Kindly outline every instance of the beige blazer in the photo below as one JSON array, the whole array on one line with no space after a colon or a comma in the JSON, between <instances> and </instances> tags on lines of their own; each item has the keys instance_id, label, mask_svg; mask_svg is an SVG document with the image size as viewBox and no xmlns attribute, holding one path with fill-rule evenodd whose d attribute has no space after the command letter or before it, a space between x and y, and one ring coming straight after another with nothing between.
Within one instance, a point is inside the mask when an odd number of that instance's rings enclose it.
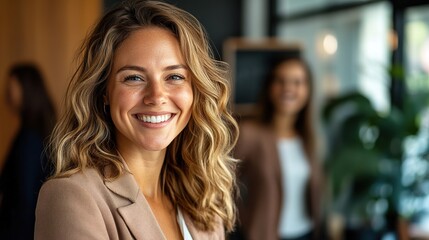
<instances>
[{"instance_id":1,"label":"beige blazer","mask_svg":"<svg viewBox=\"0 0 429 240\"><path fill-rule=\"evenodd\" d=\"M99 172L94 169L86 169L67 178L60 178L47 181L41 188L36 210L35 239L46 240L98 239L123 240L131 239L146 240L166 239L137 183L132 174L127 171L114 181L105 181ZM183 212L186 224L194 240L204 239L224 239L224 229L221 223L214 232L205 232L197 229L189 215Z\"/></svg>"}]
</instances>

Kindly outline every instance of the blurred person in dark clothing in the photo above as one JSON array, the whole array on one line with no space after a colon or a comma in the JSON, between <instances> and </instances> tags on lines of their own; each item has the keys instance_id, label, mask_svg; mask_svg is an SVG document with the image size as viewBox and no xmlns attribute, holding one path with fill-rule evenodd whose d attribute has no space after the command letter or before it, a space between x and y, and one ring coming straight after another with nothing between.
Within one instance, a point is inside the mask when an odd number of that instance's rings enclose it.
<instances>
[{"instance_id":1,"label":"blurred person in dark clothing","mask_svg":"<svg viewBox=\"0 0 429 240\"><path fill-rule=\"evenodd\" d=\"M240 201L238 205L241 225L239 230L245 239L252 240L262 239L269 240L285 239L290 240L300 240L321 239L319 234L321 197L321 169L316 152L316 137L311 98L313 94L311 74L308 65L299 57L279 60L274 66L266 81L261 100L261 115L258 121L246 121L241 124L240 135L235 152L235 157L242 160L239 174L242 188Z\"/></svg>"},{"instance_id":2,"label":"blurred person in dark clothing","mask_svg":"<svg viewBox=\"0 0 429 240\"><path fill-rule=\"evenodd\" d=\"M20 128L9 152L3 169L0 176L0 239L33 239L34 232L35 212L36 203L39 190L49 171L46 156L44 153L44 142L50 133L55 123L55 113L53 105L47 93L42 76L37 67L32 64L22 64L16 65L11 68L7 78L6 99L7 104L12 112L20 117Z\"/></svg>"}]
</instances>

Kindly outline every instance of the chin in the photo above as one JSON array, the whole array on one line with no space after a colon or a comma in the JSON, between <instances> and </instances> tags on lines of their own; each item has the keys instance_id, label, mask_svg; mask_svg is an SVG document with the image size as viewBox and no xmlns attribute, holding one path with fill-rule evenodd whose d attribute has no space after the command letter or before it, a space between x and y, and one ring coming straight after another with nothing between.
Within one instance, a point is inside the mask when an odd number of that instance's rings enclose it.
<instances>
[{"instance_id":1,"label":"chin","mask_svg":"<svg viewBox=\"0 0 429 240\"><path fill-rule=\"evenodd\" d=\"M148 151L161 151L167 148L168 146L171 142L161 141L163 142L151 141L150 143L146 142L145 143L141 143L140 146L144 149Z\"/></svg>"},{"instance_id":2,"label":"chin","mask_svg":"<svg viewBox=\"0 0 429 240\"><path fill-rule=\"evenodd\" d=\"M289 105L287 106L283 106L279 108L278 109L279 112L286 115L295 115L299 113L302 109L304 107L293 105L294 106Z\"/></svg>"},{"instance_id":3,"label":"chin","mask_svg":"<svg viewBox=\"0 0 429 240\"><path fill-rule=\"evenodd\" d=\"M299 112L299 110L294 110L288 109L286 110L281 110L280 113L285 116L294 116L298 114Z\"/></svg>"}]
</instances>

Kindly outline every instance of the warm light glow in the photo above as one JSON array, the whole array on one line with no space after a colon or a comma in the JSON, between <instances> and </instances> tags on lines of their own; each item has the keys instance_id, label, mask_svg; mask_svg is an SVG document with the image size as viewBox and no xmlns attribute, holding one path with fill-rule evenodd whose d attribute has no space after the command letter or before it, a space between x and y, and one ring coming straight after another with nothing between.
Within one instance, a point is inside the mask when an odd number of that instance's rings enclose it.
<instances>
[{"instance_id":1,"label":"warm light glow","mask_svg":"<svg viewBox=\"0 0 429 240\"><path fill-rule=\"evenodd\" d=\"M397 49L398 45L398 37L396 31L395 32L392 28L389 32L388 39L389 37L389 45L392 51L395 51Z\"/></svg>"},{"instance_id":2,"label":"warm light glow","mask_svg":"<svg viewBox=\"0 0 429 240\"><path fill-rule=\"evenodd\" d=\"M338 43L336 38L334 35L328 34L324 36L323 41L323 48L325 52L329 55L332 55L336 53L338 47Z\"/></svg>"}]
</instances>

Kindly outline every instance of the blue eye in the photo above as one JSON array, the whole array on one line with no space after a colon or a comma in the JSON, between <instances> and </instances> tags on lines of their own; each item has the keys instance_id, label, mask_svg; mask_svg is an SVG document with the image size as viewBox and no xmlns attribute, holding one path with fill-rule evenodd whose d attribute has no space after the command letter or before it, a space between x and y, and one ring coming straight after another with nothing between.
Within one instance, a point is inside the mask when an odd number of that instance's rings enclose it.
<instances>
[{"instance_id":1,"label":"blue eye","mask_svg":"<svg viewBox=\"0 0 429 240\"><path fill-rule=\"evenodd\" d=\"M186 78L182 76L177 74L172 74L174 75L171 75L167 78L170 80L183 80Z\"/></svg>"},{"instance_id":2,"label":"blue eye","mask_svg":"<svg viewBox=\"0 0 429 240\"><path fill-rule=\"evenodd\" d=\"M130 75L126 77L125 77L124 81L143 81L142 77L141 77L137 75Z\"/></svg>"}]
</instances>

